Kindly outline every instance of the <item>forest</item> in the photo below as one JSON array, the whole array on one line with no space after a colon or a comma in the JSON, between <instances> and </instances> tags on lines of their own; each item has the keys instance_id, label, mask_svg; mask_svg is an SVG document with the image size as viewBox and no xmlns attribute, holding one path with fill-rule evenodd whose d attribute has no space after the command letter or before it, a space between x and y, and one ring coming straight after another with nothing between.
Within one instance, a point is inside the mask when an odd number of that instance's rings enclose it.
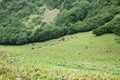
<instances>
[{"instance_id":1,"label":"forest","mask_svg":"<svg viewBox=\"0 0 120 80\"><path fill-rule=\"evenodd\" d=\"M68 35L76 33L81 32L93 31L93 34L97 36L99 36L107 33L111 33L115 34L119 36L120 34L120 0L1 0L0 3L0 44L11 45L20 45L28 43L37 42L41 42L46 41L52 39L61 37L65 35ZM23 22L28 19L29 19L29 16L33 14L36 14L40 16L44 14L45 9L39 9L44 6L48 6L46 7L51 10L56 8L60 10L60 13L58 14L53 22L48 24L41 21L41 19L37 18L33 19L29 25L27 25ZM41 24L43 25L39 28L35 30L33 29L37 24Z\"/></svg>"}]
</instances>

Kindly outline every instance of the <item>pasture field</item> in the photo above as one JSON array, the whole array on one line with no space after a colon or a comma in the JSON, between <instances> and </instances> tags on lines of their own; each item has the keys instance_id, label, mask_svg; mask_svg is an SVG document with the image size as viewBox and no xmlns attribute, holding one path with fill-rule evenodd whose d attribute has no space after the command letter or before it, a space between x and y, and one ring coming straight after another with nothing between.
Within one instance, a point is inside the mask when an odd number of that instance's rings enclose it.
<instances>
[{"instance_id":1,"label":"pasture field","mask_svg":"<svg viewBox=\"0 0 120 80\"><path fill-rule=\"evenodd\" d=\"M118 38L119 37L113 34L108 34L101 36L97 37L90 32L86 32L84 33L79 33L71 35L69 35L56 39L44 42L31 43L29 44L17 46L1 45L0 48L0 80L31 80L29 79L36 80L120 80L120 43L116 43L116 38Z\"/></svg>"}]
</instances>

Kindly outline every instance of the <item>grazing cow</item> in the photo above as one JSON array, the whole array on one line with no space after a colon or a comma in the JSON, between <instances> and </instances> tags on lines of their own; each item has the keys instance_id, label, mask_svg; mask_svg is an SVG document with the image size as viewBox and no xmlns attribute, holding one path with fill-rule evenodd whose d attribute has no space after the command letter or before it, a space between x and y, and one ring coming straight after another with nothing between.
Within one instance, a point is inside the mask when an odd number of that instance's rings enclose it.
<instances>
[{"instance_id":1,"label":"grazing cow","mask_svg":"<svg viewBox=\"0 0 120 80\"><path fill-rule=\"evenodd\" d=\"M34 49L33 46L32 49Z\"/></svg>"}]
</instances>

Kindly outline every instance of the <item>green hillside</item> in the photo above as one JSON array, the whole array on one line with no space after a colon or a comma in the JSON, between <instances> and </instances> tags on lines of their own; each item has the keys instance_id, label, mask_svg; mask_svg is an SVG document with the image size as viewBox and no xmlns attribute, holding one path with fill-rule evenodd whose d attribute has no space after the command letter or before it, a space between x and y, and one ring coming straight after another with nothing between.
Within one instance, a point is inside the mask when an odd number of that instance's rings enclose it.
<instances>
[{"instance_id":1,"label":"green hillside","mask_svg":"<svg viewBox=\"0 0 120 80\"><path fill-rule=\"evenodd\" d=\"M93 30L93 34L98 35L96 36L101 35L107 33L114 33L118 35L120 35L120 10L120 0L2 0L0 3L0 44L10 44L14 45L23 44L34 42L44 41L60 37L67 34L72 34L80 32L84 32L88 31ZM52 22L48 24L48 23L43 21L43 16L47 8L51 10L56 9L60 10L60 12ZM55 15L53 14L54 15L49 15L51 16ZM31 17L32 15L32 19Z\"/></svg>"},{"instance_id":2,"label":"green hillside","mask_svg":"<svg viewBox=\"0 0 120 80\"><path fill-rule=\"evenodd\" d=\"M120 0L0 0L0 80L120 80Z\"/></svg>"},{"instance_id":3,"label":"green hillside","mask_svg":"<svg viewBox=\"0 0 120 80\"><path fill-rule=\"evenodd\" d=\"M41 80L90 80L119 80L120 78L120 45L114 41L116 40L114 39L118 38L118 36L111 34L104 35L99 37L94 37L96 36L91 33L93 32L89 32L85 33L80 33L63 37L45 42L28 44L23 46L0 46L0 65L1 69L0 70L0 76L2 76L4 80L13 80L17 78L21 78L24 80L30 80L30 78L34 80L40 79Z\"/></svg>"}]
</instances>

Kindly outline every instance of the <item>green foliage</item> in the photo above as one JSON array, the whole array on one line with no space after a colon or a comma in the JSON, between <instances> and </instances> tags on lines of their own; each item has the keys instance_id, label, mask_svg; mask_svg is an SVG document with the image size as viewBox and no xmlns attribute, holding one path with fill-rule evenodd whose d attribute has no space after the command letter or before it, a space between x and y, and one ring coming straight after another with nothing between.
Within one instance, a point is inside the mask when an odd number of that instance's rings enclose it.
<instances>
[{"instance_id":1,"label":"green foliage","mask_svg":"<svg viewBox=\"0 0 120 80\"><path fill-rule=\"evenodd\" d=\"M74 2L78 1L76 0L64 0L64 2L62 4L61 8L64 9L70 9L74 6Z\"/></svg>"},{"instance_id":2,"label":"green foliage","mask_svg":"<svg viewBox=\"0 0 120 80\"><path fill-rule=\"evenodd\" d=\"M0 38L0 44L24 44L29 42L30 33L32 32L28 31L27 31L23 29L21 29L18 27L15 28L11 27L0 27L0 35L1 33Z\"/></svg>"},{"instance_id":3,"label":"green foliage","mask_svg":"<svg viewBox=\"0 0 120 80\"><path fill-rule=\"evenodd\" d=\"M87 27L86 31L92 30L101 26L105 24L105 23L110 21L113 17L113 15L108 13L104 13L102 14L98 14L93 17L89 18L84 21L86 22L88 29ZM84 28L86 28L85 26Z\"/></svg>"},{"instance_id":4,"label":"green foliage","mask_svg":"<svg viewBox=\"0 0 120 80\"><path fill-rule=\"evenodd\" d=\"M74 6L76 5L74 5L76 1L77 2L79 0L44 0L46 4L49 8L60 8L61 10L64 9L70 9Z\"/></svg>"},{"instance_id":5,"label":"green foliage","mask_svg":"<svg viewBox=\"0 0 120 80\"><path fill-rule=\"evenodd\" d=\"M42 23L40 17L39 16L37 17L31 20L33 21L30 23L29 22L29 27L34 28L36 26L40 25Z\"/></svg>"},{"instance_id":6,"label":"green foliage","mask_svg":"<svg viewBox=\"0 0 120 80\"><path fill-rule=\"evenodd\" d=\"M105 33L114 33L120 35L120 16L118 16L120 15L116 16L113 20L98 28L93 31L93 33L97 35L101 35Z\"/></svg>"},{"instance_id":7,"label":"green foliage","mask_svg":"<svg viewBox=\"0 0 120 80\"><path fill-rule=\"evenodd\" d=\"M45 0L46 5L52 8L56 8L60 7L61 3L62 5L63 0Z\"/></svg>"},{"instance_id":8,"label":"green foliage","mask_svg":"<svg viewBox=\"0 0 120 80\"><path fill-rule=\"evenodd\" d=\"M86 32L87 28L88 28L86 23L82 22L83 21L79 21L74 24L71 24L68 29L68 34L71 34L79 32Z\"/></svg>"},{"instance_id":9,"label":"green foliage","mask_svg":"<svg viewBox=\"0 0 120 80\"><path fill-rule=\"evenodd\" d=\"M44 27L43 27L40 29L39 29L35 32L33 37L34 41L43 41L50 40L51 39L60 37L66 34L67 34L67 30L65 26L64 28L57 27L53 25L48 25Z\"/></svg>"},{"instance_id":10,"label":"green foliage","mask_svg":"<svg viewBox=\"0 0 120 80\"><path fill-rule=\"evenodd\" d=\"M4 0L0 2L0 43L3 44L23 44L38 41L44 41L60 37L67 34L73 34L79 32L84 32L92 30L95 30L92 32L96 35L101 35L105 33L114 33L118 35L120 35L120 29L119 24L120 26L120 20L119 16L115 16L119 14L120 14L120 0L16 0ZM41 9L40 7L44 7L42 6L44 5L51 9L57 8L61 10L60 13L56 18L52 24L47 25L43 23L40 17L44 14L45 8ZM38 17L36 17L30 20L30 23L24 22L31 14L35 14L40 16ZM38 29L37 30L33 27L40 25L41 24L42 26Z\"/></svg>"},{"instance_id":11,"label":"green foliage","mask_svg":"<svg viewBox=\"0 0 120 80\"><path fill-rule=\"evenodd\" d=\"M66 10L59 14L56 20L56 25L62 26L63 25L67 26L69 23L74 23L79 20L81 20L82 21L86 16L89 9L89 2L85 1L81 1L79 5L69 10Z\"/></svg>"},{"instance_id":12,"label":"green foliage","mask_svg":"<svg viewBox=\"0 0 120 80\"><path fill-rule=\"evenodd\" d=\"M101 35L105 33L113 33L112 29L113 31L113 29L112 25L108 24L106 25L101 27L94 30L93 33L94 34L98 35L97 36Z\"/></svg>"}]
</instances>

